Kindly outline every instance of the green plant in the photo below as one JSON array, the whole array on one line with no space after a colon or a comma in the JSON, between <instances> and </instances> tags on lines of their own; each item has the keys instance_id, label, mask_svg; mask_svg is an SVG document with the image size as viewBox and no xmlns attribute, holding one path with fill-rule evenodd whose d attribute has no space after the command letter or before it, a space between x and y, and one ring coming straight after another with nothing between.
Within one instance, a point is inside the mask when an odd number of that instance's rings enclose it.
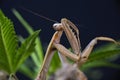
<instances>
[{"instance_id":1,"label":"green plant","mask_svg":"<svg viewBox=\"0 0 120 80\"><path fill-rule=\"evenodd\" d=\"M118 57L119 59L120 51L119 45L113 44L107 44L105 45L104 45L98 48L91 53L90 57L86 63L80 68L84 70L91 68L92 67L104 67L102 66L109 67L116 68L120 69L120 65L118 64L112 63L112 61L116 60Z\"/></svg>"},{"instance_id":2,"label":"green plant","mask_svg":"<svg viewBox=\"0 0 120 80\"><path fill-rule=\"evenodd\" d=\"M43 53L43 51L40 39L38 36L35 42L36 44L35 51L31 54L30 58L31 56L31 60L27 60L26 62L27 63L22 64L22 65L19 69L19 71L28 76L29 78L34 79L36 76L38 72L39 68L40 68L43 61L43 56L44 58ZM32 28L23 18L20 14L19 12L14 9L12 9L12 10L14 14L24 27L30 35L33 34L34 30ZM28 63L29 63L29 62L34 65L34 68L33 66L31 71L31 66L30 68L29 64L25 64ZM21 42L24 41L23 37L21 41Z\"/></svg>"},{"instance_id":3,"label":"green plant","mask_svg":"<svg viewBox=\"0 0 120 80\"><path fill-rule=\"evenodd\" d=\"M4 70L5 71L10 75L11 75L9 79L12 80L13 76L15 76L15 74L21 65L28 57L34 50L35 44L35 40L38 35L40 31L40 30L35 31L33 34L32 34L26 39L25 40L20 46L18 46L18 42L17 35L16 35L12 21L6 17L5 16L1 10L0 11L0 70Z\"/></svg>"}]
</instances>

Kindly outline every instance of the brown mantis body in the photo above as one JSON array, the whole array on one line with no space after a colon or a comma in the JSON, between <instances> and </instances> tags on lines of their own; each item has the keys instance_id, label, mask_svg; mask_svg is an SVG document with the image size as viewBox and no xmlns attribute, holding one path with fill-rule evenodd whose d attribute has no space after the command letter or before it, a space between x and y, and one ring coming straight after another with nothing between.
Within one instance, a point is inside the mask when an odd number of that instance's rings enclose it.
<instances>
[{"instance_id":1,"label":"brown mantis body","mask_svg":"<svg viewBox=\"0 0 120 80\"><path fill-rule=\"evenodd\" d=\"M43 64L40 72L36 79L37 80L46 80L46 75L48 71L49 65L55 50L58 50L59 54L61 58L61 61L63 61L63 66L61 70L56 73L57 78L54 79L56 80L87 80L87 78L82 71L80 71L78 67L79 67L84 63L86 62L94 46L97 42L98 40L105 41L109 41L117 43L116 42L116 41L111 38L105 37L97 37L92 40L85 49L81 52L80 47L79 31L77 27L70 21L65 18L63 18L62 20L61 18L61 23L55 24L54 23L53 27L56 31L53 36L47 49ZM61 44L60 45L60 40L63 32L65 32L67 38L72 48L73 52L73 53L71 52ZM59 76L64 73L66 74L68 73L69 74L70 72L74 72L75 73L71 75L75 77L74 79L70 79L66 76L62 77ZM74 64L70 64L67 62L67 58L66 57L70 58L72 60L76 62ZM66 70L65 72L63 71ZM66 71L67 73L65 73Z\"/></svg>"}]
</instances>

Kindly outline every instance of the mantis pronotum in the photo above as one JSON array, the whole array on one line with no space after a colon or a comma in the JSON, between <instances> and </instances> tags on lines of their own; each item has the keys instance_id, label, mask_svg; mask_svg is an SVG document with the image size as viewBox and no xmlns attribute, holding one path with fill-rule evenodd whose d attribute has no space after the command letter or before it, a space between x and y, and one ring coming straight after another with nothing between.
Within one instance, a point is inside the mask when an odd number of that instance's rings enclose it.
<instances>
[{"instance_id":1,"label":"mantis pronotum","mask_svg":"<svg viewBox=\"0 0 120 80\"><path fill-rule=\"evenodd\" d=\"M82 52L81 53L80 46L79 31L77 27L70 21L65 18L63 18L62 20L61 18L61 23L54 24L53 27L56 31L53 36L47 49L43 64L41 70L36 79L37 80L46 80L46 76L49 66L50 63L55 50L58 50L61 60L62 62L63 60L63 68L67 69L71 69L75 71L75 75L72 75L76 78L72 79L69 79L67 76L63 77L59 77L60 73L56 73L56 74L59 78L60 79L55 78L55 80L69 80L67 79L72 80L87 80L87 78L82 71L81 71L77 68L79 67L84 63L86 62L94 46L97 42L98 40L105 41L110 41L115 43L117 42L113 39L108 37L97 37L92 40ZM71 52L61 44L60 45L60 40L63 32L65 32L67 38L72 48L73 52L73 53ZM74 64L70 64L67 62L67 58L65 57L67 57L71 59L76 62Z\"/></svg>"}]
</instances>

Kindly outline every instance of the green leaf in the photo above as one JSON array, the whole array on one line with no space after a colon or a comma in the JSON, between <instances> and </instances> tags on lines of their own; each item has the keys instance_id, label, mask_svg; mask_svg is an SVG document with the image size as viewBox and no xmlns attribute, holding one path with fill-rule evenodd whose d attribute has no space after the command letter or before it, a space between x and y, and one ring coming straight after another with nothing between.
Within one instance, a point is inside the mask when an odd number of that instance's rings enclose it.
<instances>
[{"instance_id":1,"label":"green leaf","mask_svg":"<svg viewBox=\"0 0 120 80\"><path fill-rule=\"evenodd\" d=\"M38 55L33 55L31 56L33 60L35 63L35 64L42 64L43 60L44 55L43 57L43 51L40 39L41 38L37 38L36 40L36 44L37 44L35 49L37 54ZM20 21L23 26L28 32L30 35L33 34L34 30L33 31L32 26L29 25L20 14L16 9L12 9L13 14L14 14L19 21ZM36 60L36 59L38 59L37 63ZM38 67L40 67L39 65ZM40 63L38 63L38 62L39 62Z\"/></svg>"},{"instance_id":2,"label":"green leaf","mask_svg":"<svg viewBox=\"0 0 120 80\"><path fill-rule=\"evenodd\" d=\"M120 49L115 49L113 50L103 51L91 54L89 60L88 58L88 62L101 60L110 58L114 56L115 55L120 55Z\"/></svg>"},{"instance_id":3,"label":"green leaf","mask_svg":"<svg viewBox=\"0 0 120 80\"><path fill-rule=\"evenodd\" d=\"M34 34L33 34L26 39L22 44L20 48L18 49L15 60L14 64L16 67L15 66L15 71L18 69L25 59L26 61L26 57L27 59L28 57L31 53L32 52L34 51L35 44L35 40L38 35L40 31L40 30L36 31L35 30Z\"/></svg>"},{"instance_id":4,"label":"green leaf","mask_svg":"<svg viewBox=\"0 0 120 80\"><path fill-rule=\"evenodd\" d=\"M34 71L30 69L29 68L29 64L28 66L24 64L23 63L19 70L20 73L21 71L24 75L28 75L26 76L32 79L34 78L32 77L36 77L36 74L34 74Z\"/></svg>"},{"instance_id":5,"label":"green leaf","mask_svg":"<svg viewBox=\"0 0 120 80\"><path fill-rule=\"evenodd\" d=\"M90 69L90 68L99 67L108 67L120 69L120 65L118 64L113 63L105 61L106 60L103 60L99 61L95 61L87 63L86 63L79 68L84 71Z\"/></svg>"},{"instance_id":6,"label":"green leaf","mask_svg":"<svg viewBox=\"0 0 120 80\"><path fill-rule=\"evenodd\" d=\"M60 66L61 65L60 60L58 55L58 51L55 51L55 52L51 61L49 70L49 74L54 73Z\"/></svg>"},{"instance_id":7,"label":"green leaf","mask_svg":"<svg viewBox=\"0 0 120 80\"><path fill-rule=\"evenodd\" d=\"M87 62L86 63L82 65L81 69L84 70L94 67L110 67L120 69L120 65L113 63L109 62L112 60L117 58L115 57L120 55L120 49L118 45L112 44L107 44L105 45L104 45L98 48L90 54L90 55Z\"/></svg>"},{"instance_id":8,"label":"green leaf","mask_svg":"<svg viewBox=\"0 0 120 80\"><path fill-rule=\"evenodd\" d=\"M31 54L31 61L33 61L34 64L35 64L34 70L35 71L34 74L38 73L38 71L42 64L43 61L43 58L44 56L43 56L43 49L42 49L42 44L41 44L40 38L38 36L36 40L36 47L35 47L35 52L34 52ZM19 20L23 26L27 31L30 35L33 34L34 30L32 29L32 26L30 26L31 25L26 22L26 20L22 16L16 9L12 9L13 14L15 15L17 19ZM27 72L28 70L25 70L25 71L23 70L23 68L20 68L21 71L24 71L23 73L29 73ZM29 68L29 66L27 67L27 64L24 63L26 66L25 67L29 69L30 72L31 68ZM30 76L29 74L27 74L27 76ZM31 77L33 77L32 75ZM25 71L26 71L26 72Z\"/></svg>"},{"instance_id":9,"label":"green leaf","mask_svg":"<svg viewBox=\"0 0 120 80\"><path fill-rule=\"evenodd\" d=\"M12 20L10 20L6 17L4 15L0 9L0 69L2 69L9 73L9 74L13 72L13 61L15 57L16 50L18 45L17 44L17 40L13 24L11 21Z\"/></svg>"}]
</instances>

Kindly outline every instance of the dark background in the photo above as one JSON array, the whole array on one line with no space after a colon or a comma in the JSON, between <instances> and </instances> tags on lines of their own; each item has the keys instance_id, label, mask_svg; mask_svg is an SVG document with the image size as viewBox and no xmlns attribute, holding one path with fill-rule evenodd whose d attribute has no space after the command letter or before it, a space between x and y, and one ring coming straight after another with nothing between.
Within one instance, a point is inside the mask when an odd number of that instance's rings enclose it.
<instances>
[{"instance_id":1,"label":"dark background","mask_svg":"<svg viewBox=\"0 0 120 80\"><path fill-rule=\"evenodd\" d=\"M27 21L35 30L40 29L42 30L40 34L40 39L41 37L42 44L45 50L43 51L45 51L48 44L52 36L55 31L52 28L52 24L53 26L54 22L45 20L46 19L41 18L21 9L20 7L24 7L39 14L40 14L60 22L61 18L65 18L64 17L69 19L74 23L76 24L80 31L80 36L82 47L83 48L87 45L90 40L97 36L106 36L111 37L117 40L120 38L119 28L120 26L120 1L118 0L0 0L0 7L6 15L7 16L14 22L16 31L18 35L21 35L25 37L28 35L26 31L19 22L13 14L11 10L13 8L17 9ZM105 74L104 78L101 80L120 80L120 71L110 68L106 68L102 70ZM63 38L63 41L61 42L65 43L66 46L68 46L67 40ZM120 63L119 59L117 62Z\"/></svg>"}]
</instances>

